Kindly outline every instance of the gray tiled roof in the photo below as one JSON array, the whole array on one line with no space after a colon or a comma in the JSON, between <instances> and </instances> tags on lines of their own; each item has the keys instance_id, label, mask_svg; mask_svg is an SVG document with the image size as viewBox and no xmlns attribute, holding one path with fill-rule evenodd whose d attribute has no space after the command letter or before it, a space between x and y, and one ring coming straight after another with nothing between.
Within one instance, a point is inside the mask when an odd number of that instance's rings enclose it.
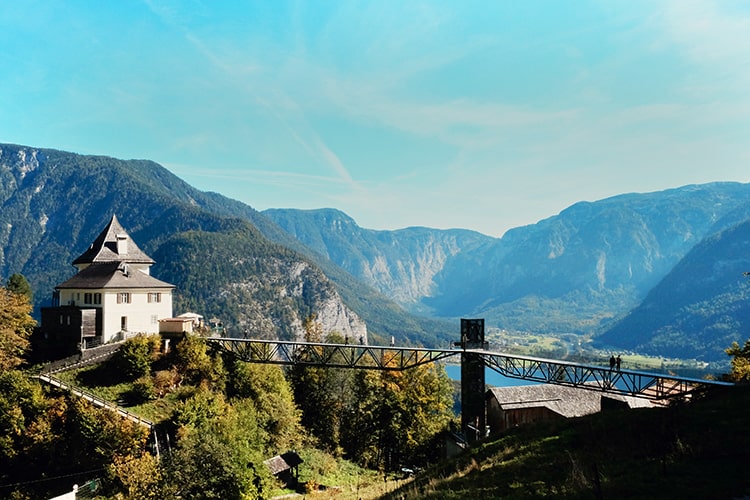
<instances>
[{"instance_id":1,"label":"gray tiled roof","mask_svg":"<svg viewBox=\"0 0 750 500\"><path fill-rule=\"evenodd\" d=\"M125 262L106 262L92 264L68 280L57 286L56 289L70 289L141 288L174 288L174 286L137 270L128 270Z\"/></svg>"},{"instance_id":2,"label":"gray tiled roof","mask_svg":"<svg viewBox=\"0 0 750 500\"><path fill-rule=\"evenodd\" d=\"M599 412L601 408L601 394L590 390L547 384L510 387L493 387L489 390L497 400L500 406L504 410L539 407L545 407L565 417L571 418Z\"/></svg>"},{"instance_id":3,"label":"gray tiled roof","mask_svg":"<svg viewBox=\"0 0 750 500\"><path fill-rule=\"evenodd\" d=\"M73 265L120 261L126 262L152 264L155 262L139 248L120 224L116 216L113 215L109 223L85 252L73 261ZM127 236L127 253L120 255L117 251L117 236Z\"/></svg>"},{"instance_id":4,"label":"gray tiled roof","mask_svg":"<svg viewBox=\"0 0 750 500\"><path fill-rule=\"evenodd\" d=\"M275 456L270 459L264 461L264 463L274 475L278 474L297 466L303 462L303 461L296 452L287 452L283 454Z\"/></svg>"}]
</instances>

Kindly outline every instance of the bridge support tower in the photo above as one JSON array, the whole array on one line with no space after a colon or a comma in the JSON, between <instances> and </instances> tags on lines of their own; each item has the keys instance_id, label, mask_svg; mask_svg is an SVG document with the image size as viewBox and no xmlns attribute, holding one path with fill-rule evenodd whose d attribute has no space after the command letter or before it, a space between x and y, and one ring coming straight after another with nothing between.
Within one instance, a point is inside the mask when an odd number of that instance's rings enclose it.
<instances>
[{"instance_id":1,"label":"bridge support tower","mask_svg":"<svg viewBox=\"0 0 750 500\"><path fill-rule=\"evenodd\" d=\"M462 430L468 442L472 443L485 436L486 422L485 375L485 365L480 353L466 351L470 349L485 349L484 330L484 319L461 319L461 340L460 344L463 351L461 355L461 414Z\"/></svg>"}]
</instances>

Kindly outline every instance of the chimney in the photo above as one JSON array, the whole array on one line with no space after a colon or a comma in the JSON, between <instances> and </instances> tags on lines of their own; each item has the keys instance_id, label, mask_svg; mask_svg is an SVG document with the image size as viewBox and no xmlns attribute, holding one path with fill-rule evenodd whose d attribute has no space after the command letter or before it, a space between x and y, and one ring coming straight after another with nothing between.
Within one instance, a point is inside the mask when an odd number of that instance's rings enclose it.
<instances>
[{"instance_id":1,"label":"chimney","mask_svg":"<svg viewBox=\"0 0 750 500\"><path fill-rule=\"evenodd\" d=\"M128 245L127 243L128 237L125 233L116 235L117 243L117 255L126 255L128 252Z\"/></svg>"}]
</instances>

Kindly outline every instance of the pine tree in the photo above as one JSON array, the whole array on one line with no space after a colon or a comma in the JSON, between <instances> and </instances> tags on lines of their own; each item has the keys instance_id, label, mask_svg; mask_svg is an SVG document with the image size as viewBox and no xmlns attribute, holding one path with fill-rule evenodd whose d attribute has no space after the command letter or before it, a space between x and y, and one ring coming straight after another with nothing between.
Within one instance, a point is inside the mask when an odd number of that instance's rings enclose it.
<instances>
[{"instance_id":1,"label":"pine tree","mask_svg":"<svg viewBox=\"0 0 750 500\"><path fill-rule=\"evenodd\" d=\"M17 273L10 276L6 285L6 288L12 292L24 296L28 299L29 303L33 303L33 295L30 284L22 274Z\"/></svg>"},{"instance_id":2,"label":"pine tree","mask_svg":"<svg viewBox=\"0 0 750 500\"><path fill-rule=\"evenodd\" d=\"M733 356L731 363L732 368L728 378L735 382L750 382L750 339L745 342L742 348L737 342L733 342L731 347L724 351L730 356Z\"/></svg>"}]
</instances>

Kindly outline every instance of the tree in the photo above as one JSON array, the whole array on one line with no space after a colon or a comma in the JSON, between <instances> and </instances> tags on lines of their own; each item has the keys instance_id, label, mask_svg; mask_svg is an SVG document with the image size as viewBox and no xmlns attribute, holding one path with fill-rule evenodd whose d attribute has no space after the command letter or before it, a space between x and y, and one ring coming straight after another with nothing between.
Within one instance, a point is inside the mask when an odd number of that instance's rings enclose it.
<instances>
[{"instance_id":1,"label":"tree","mask_svg":"<svg viewBox=\"0 0 750 500\"><path fill-rule=\"evenodd\" d=\"M17 273L10 276L5 287L9 290L17 294L25 296L28 299L29 303L33 303L33 295L30 284L22 274Z\"/></svg>"},{"instance_id":2,"label":"tree","mask_svg":"<svg viewBox=\"0 0 750 500\"><path fill-rule=\"evenodd\" d=\"M143 453L139 456L115 456L112 462L106 467L107 475L116 484L117 488L124 493L124 498L131 500L157 500L164 497L159 490L163 478L158 459L149 453Z\"/></svg>"},{"instance_id":3,"label":"tree","mask_svg":"<svg viewBox=\"0 0 750 500\"><path fill-rule=\"evenodd\" d=\"M139 335L126 340L112 359L115 365L128 380L132 381L150 374L152 362L157 355L160 341L159 335Z\"/></svg>"},{"instance_id":4,"label":"tree","mask_svg":"<svg viewBox=\"0 0 750 500\"><path fill-rule=\"evenodd\" d=\"M44 419L49 405L38 383L32 380L20 371L16 370L0 371L0 470L6 470L7 460L24 453L37 442L41 435L33 436L28 431L32 429L40 431L47 426L38 422Z\"/></svg>"},{"instance_id":5,"label":"tree","mask_svg":"<svg viewBox=\"0 0 750 500\"><path fill-rule=\"evenodd\" d=\"M430 446L438 434L447 427L452 418L452 388L444 369L438 365L431 364L399 371L373 372L369 371L357 374L352 405L346 412L349 417L342 440L345 450L362 465L389 470L395 469L402 465L422 464L436 457Z\"/></svg>"},{"instance_id":6,"label":"tree","mask_svg":"<svg viewBox=\"0 0 750 500\"><path fill-rule=\"evenodd\" d=\"M0 291L0 370L9 370L22 365L29 346L29 339L36 322L30 315L32 306L27 296L12 291L3 287Z\"/></svg>"},{"instance_id":7,"label":"tree","mask_svg":"<svg viewBox=\"0 0 750 500\"><path fill-rule=\"evenodd\" d=\"M227 391L232 400L233 406L243 400L248 401L254 406L257 424L267 433L267 440L265 448L276 453L297 447L300 443L303 431L300 422L300 412L296 406L291 388L280 367L272 365L253 364L235 360L231 366Z\"/></svg>"},{"instance_id":8,"label":"tree","mask_svg":"<svg viewBox=\"0 0 750 500\"><path fill-rule=\"evenodd\" d=\"M70 462L80 468L86 467L93 468L104 463L111 463L116 456L140 456L147 442L149 434L146 428L132 421L125 419L117 413L110 410L96 407L84 399L78 398L71 401L67 411L65 433L67 448L65 456Z\"/></svg>"},{"instance_id":9,"label":"tree","mask_svg":"<svg viewBox=\"0 0 750 500\"><path fill-rule=\"evenodd\" d=\"M185 382L193 385L216 389L221 392L225 391L226 377L226 370L221 357L209 355L205 339L195 336L188 335L177 344L175 350L175 365L179 372L183 375Z\"/></svg>"},{"instance_id":10,"label":"tree","mask_svg":"<svg viewBox=\"0 0 750 500\"><path fill-rule=\"evenodd\" d=\"M733 342L730 348L726 349L725 351L728 355L733 357L731 361L731 371L729 375L730 380L736 382L745 383L750 382L750 339L745 342L742 348L737 342Z\"/></svg>"},{"instance_id":11,"label":"tree","mask_svg":"<svg viewBox=\"0 0 750 500\"><path fill-rule=\"evenodd\" d=\"M272 479L263 464L263 443L266 439L263 430L258 427L255 410L250 400L241 400L232 405L226 403L221 395L199 390L195 395L187 400L175 413L172 422L178 426L176 449L163 461L163 497L174 498L264 498Z\"/></svg>"},{"instance_id":12,"label":"tree","mask_svg":"<svg viewBox=\"0 0 750 500\"><path fill-rule=\"evenodd\" d=\"M334 368L307 366L298 364L290 369L289 375L294 392L294 398L302 413L302 425L316 437L320 446L337 455L341 455L341 427L344 423L345 408L351 395L353 376L351 370ZM309 342L322 342L323 328L314 315L307 318L303 323L305 330L305 340ZM317 346L318 355L333 362L338 361L344 363L343 359L336 359L335 353L327 352L327 346ZM333 332L326 340L336 343L344 343L344 338Z\"/></svg>"}]
</instances>

